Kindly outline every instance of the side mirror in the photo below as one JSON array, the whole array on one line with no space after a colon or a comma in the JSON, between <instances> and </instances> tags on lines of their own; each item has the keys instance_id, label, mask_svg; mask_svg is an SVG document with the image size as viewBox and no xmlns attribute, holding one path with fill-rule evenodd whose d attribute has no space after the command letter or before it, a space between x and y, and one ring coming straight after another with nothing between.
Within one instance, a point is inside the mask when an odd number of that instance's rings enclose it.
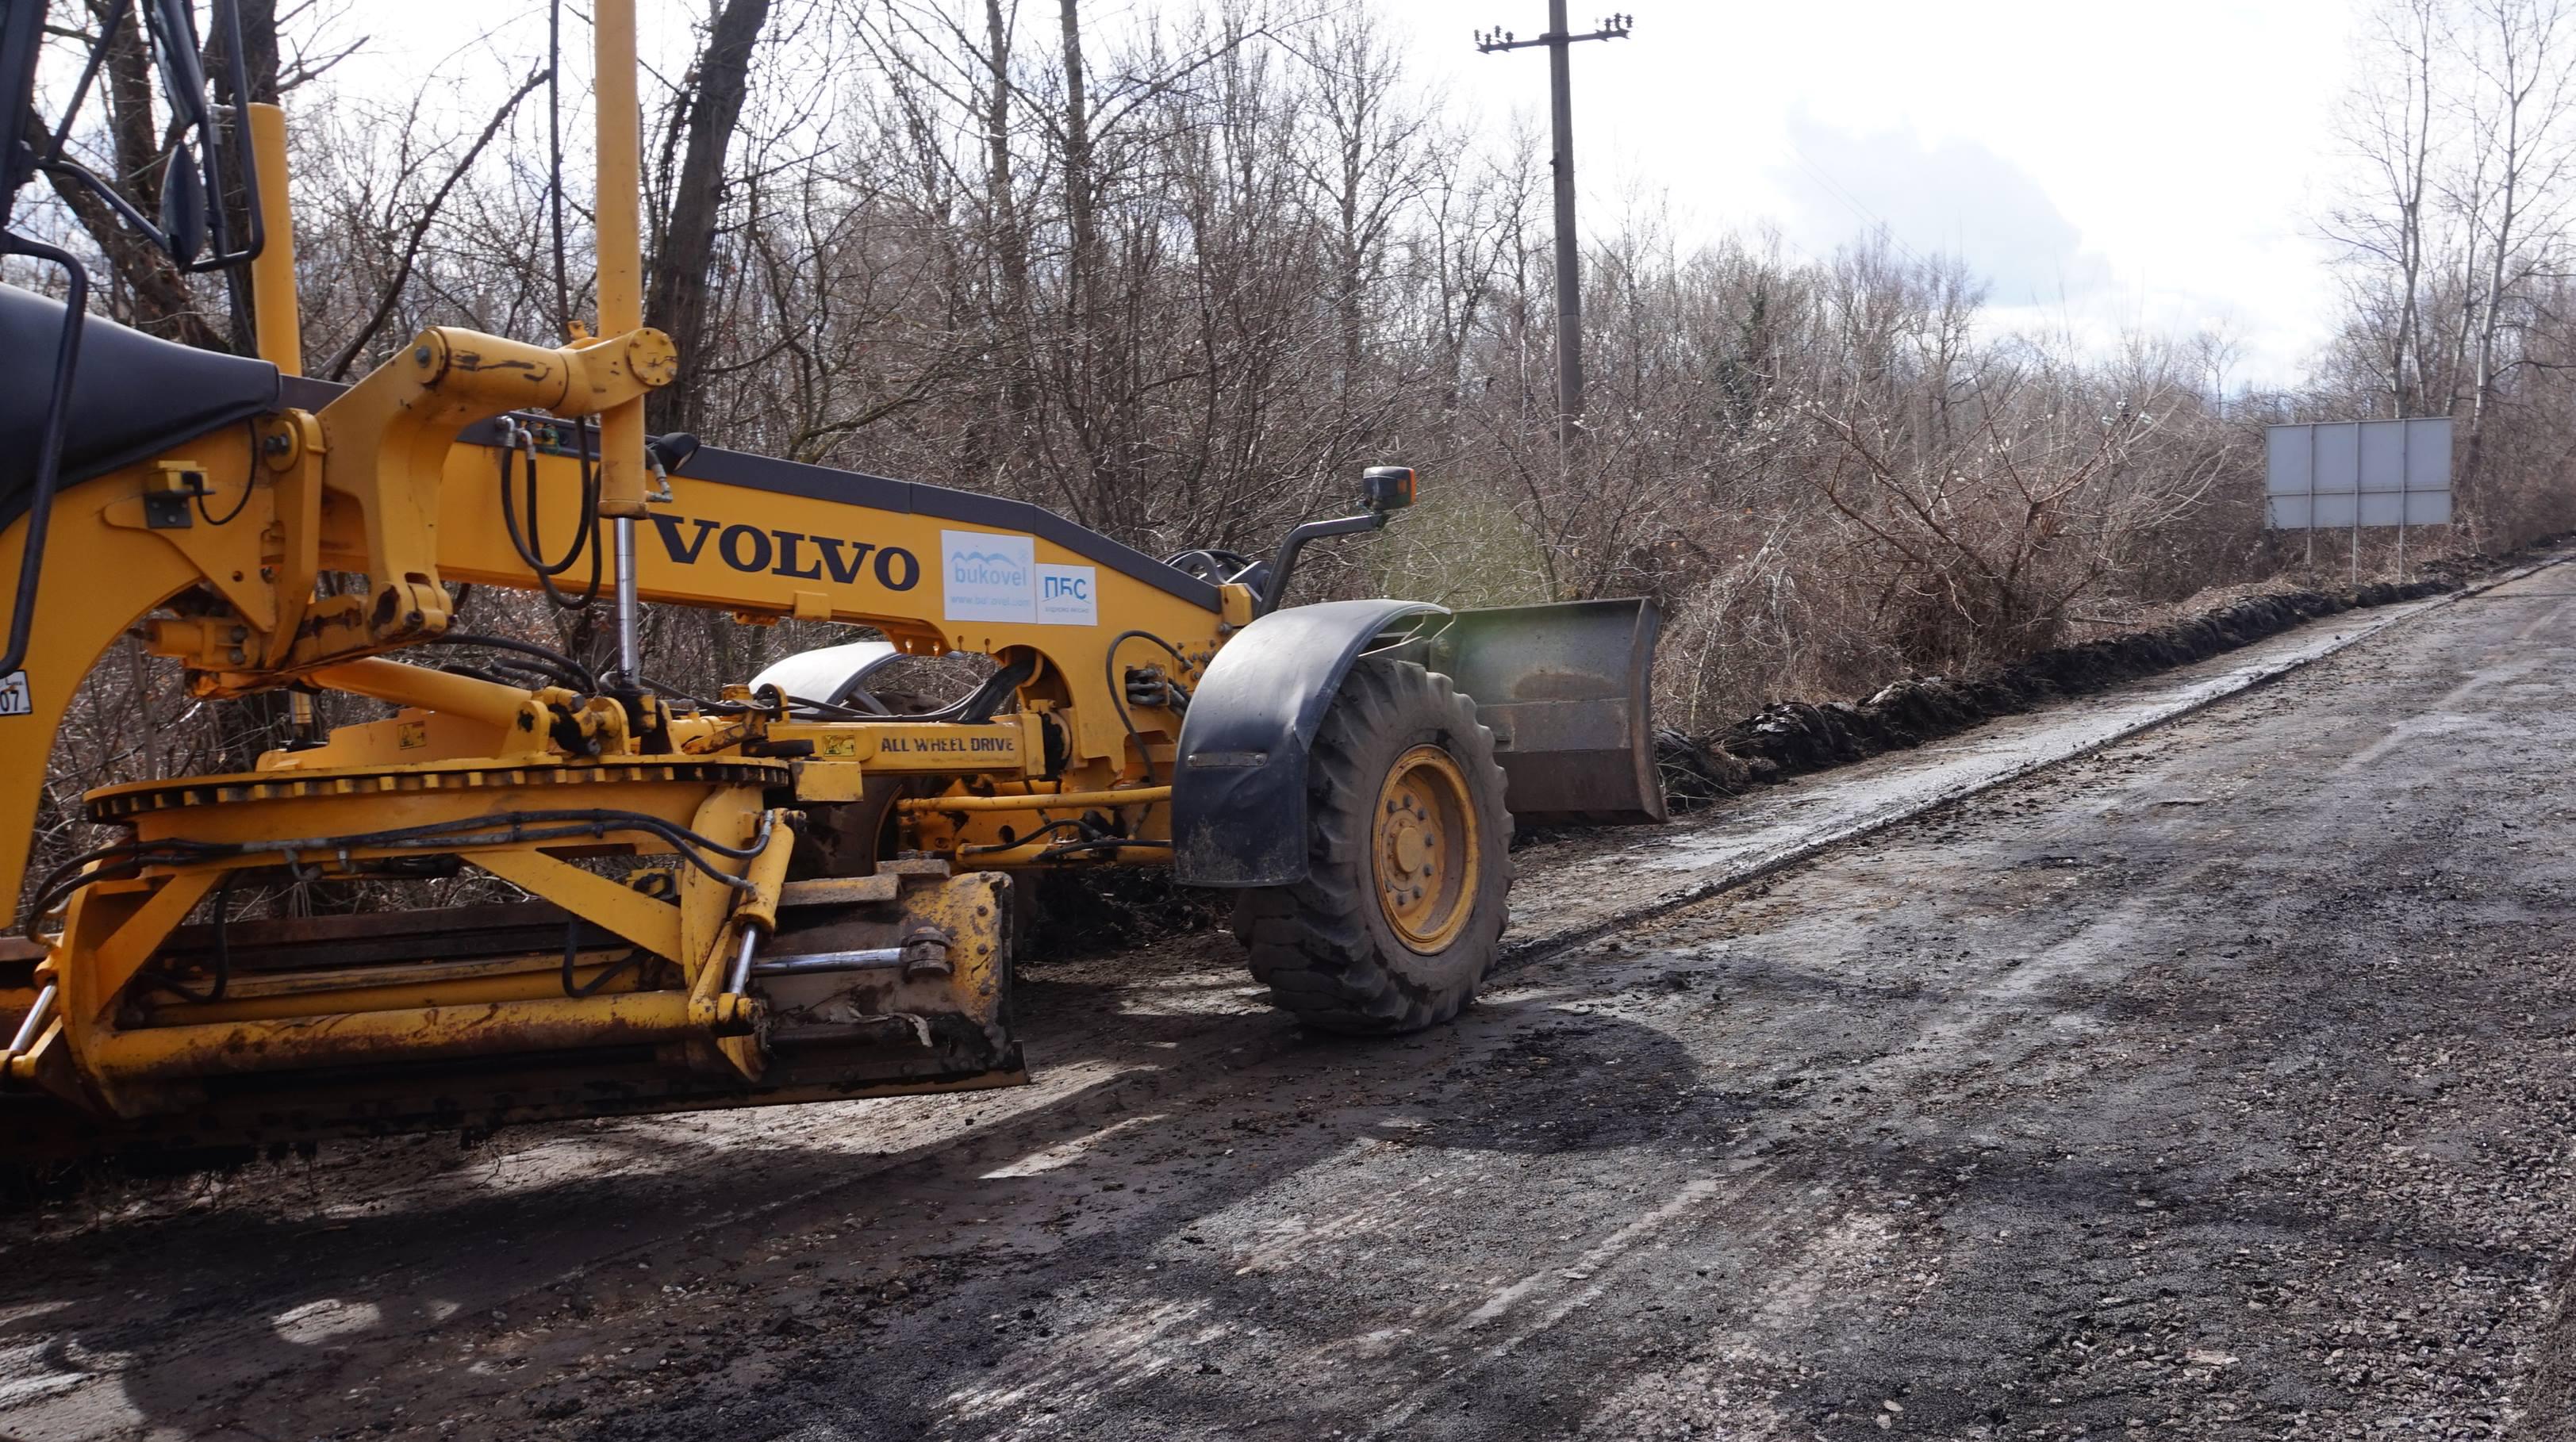
<instances>
[{"instance_id":1,"label":"side mirror","mask_svg":"<svg viewBox=\"0 0 2576 1442\"><path fill-rule=\"evenodd\" d=\"M1382 466L1369 468L1363 475L1363 502L1368 511L1380 513L1412 506L1415 499L1416 475L1410 467Z\"/></svg>"},{"instance_id":2,"label":"side mirror","mask_svg":"<svg viewBox=\"0 0 2576 1442\"><path fill-rule=\"evenodd\" d=\"M224 86L233 100L229 124L218 124L219 110L208 94L209 76L197 41L194 0L143 0L141 9L170 117L164 132L170 148L157 199L157 216L149 218L114 187L62 153L60 144L47 143L44 154L33 149L45 140L45 128L28 109L18 81L25 35L18 16L47 9L35 0L0 0L0 71L0 105L15 107L0 134L0 185L16 189L38 169L85 189L131 230L168 255L182 272L192 274L241 266L261 255L265 238L258 188L263 184L252 151L243 98L249 86L237 0L209 0L224 62ZM91 40L88 70L72 94L75 112L113 44L130 7L122 0L108 8L99 34ZM229 216L237 194L248 234L237 236ZM8 197L0 195L0 216L9 211ZM73 117L66 117L56 135L69 131Z\"/></svg>"},{"instance_id":3,"label":"side mirror","mask_svg":"<svg viewBox=\"0 0 2576 1442\"><path fill-rule=\"evenodd\" d=\"M700 438L690 432L672 432L646 438L647 457L655 467L666 474L682 467L702 448Z\"/></svg>"},{"instance_id":4,"label":"side mirror","mask_svg":"<svg viewBox=\"0 0 2576 1442\"><path fill-rule=\"evenodd\" d=\"M192 146L183 140L176 144L167 158L160 196L158 221L169 255L184 269L192 264L204 253L209 229L209 208L205 182Z\"/></svg>"}]
</instances>

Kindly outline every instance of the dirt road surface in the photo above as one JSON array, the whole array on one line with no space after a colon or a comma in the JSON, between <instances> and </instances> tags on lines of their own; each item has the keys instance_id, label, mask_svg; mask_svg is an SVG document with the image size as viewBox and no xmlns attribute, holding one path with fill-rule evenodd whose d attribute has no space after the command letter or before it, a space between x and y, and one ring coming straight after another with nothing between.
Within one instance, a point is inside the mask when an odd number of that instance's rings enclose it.
<instances>
[{"instance_id":1,"label":"dirt road surface","mask_svg":"<svg viewBox=\"0 0 2576 1442\"><path fill-rule=\"evenodd\" d=\"M0 1263L0 1432L14 1438L558 1437L572 1439L1176 1438L2571 1437L2576 1341L2563 1327L2576 1093L2576 851L2566 759L2576 738L2576 577L2562 568L2423 614L2259 691L1579 946L1529 955L1458 1025L1390 1043L1312 1038L1259 1004L1223 937L1029 972L1022 1003L1038 1085L977 1095L533 1130L460 1152L453 1140L327 1149L318 1161L85 1198L11 1220ZM1544 930L1548 877L1580 877L1587 906L1670 894L1674 872L1581 865L1611 842L1526 852L1528 924ZM1817 797L1891 782L1913 757L1800 783Z\"/></svg>"}]
</instances>

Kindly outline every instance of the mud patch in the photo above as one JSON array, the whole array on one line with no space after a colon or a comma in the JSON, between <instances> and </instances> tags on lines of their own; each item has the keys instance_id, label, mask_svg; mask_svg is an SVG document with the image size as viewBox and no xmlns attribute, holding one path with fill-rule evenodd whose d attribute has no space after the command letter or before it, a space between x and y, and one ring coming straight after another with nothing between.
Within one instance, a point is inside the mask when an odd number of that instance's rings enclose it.
<instances>
[{"instance_id":1,"label":"mud patch","mask_svg":"<svg viewBox=\"0 0 2576 1442\"><path fill-rule=\"evenodd\" d=\"M2247 597L2173 624L2051 650L1984 678L1913 676L1893 682L1859 703L1782 701L1731 724L1695 736L1667 728L1657 735L1658 761L1671 808L1692 810L1763 784L1852 763L1893 750L1912 748L1991 720L2097 692L2240 648L2320 617L2460 590L2462 582L2446 577L2404 583L2381 582L2342 592L2302 591Z\"/></svg>"},{"instance_id":2,"label":"mud patch","mask_svg":"<svg viewBox=\"0 0 2576 1442\"><path fill-rule=\"evenodd\" d=\"M1179 886L1164 867L1103 866L1056 872L1024 872L1013 879L1024 906L1022 952L1051 961L1094 957L1212 929L1226 922L1234 894Z\"/></svg>"}]
</instances>

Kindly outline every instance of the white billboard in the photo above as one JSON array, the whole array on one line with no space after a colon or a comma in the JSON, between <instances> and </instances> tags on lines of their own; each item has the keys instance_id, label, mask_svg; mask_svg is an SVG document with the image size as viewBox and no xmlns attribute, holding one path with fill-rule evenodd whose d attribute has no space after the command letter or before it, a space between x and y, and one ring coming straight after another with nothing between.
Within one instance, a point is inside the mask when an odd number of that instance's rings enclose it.
<instances>
[{"instance_id":1,"label":"white billboard","mask_svg":"<svg viewBox=\"0 0 2576 1442\"><path fill-rule=\"evenodd\" d=\"M2284 529L2334 529L2447 524L2452 518L2451 474L2452 424L2448 417L2267 426L2267 526Z\"/></svg>"}]
</instances>

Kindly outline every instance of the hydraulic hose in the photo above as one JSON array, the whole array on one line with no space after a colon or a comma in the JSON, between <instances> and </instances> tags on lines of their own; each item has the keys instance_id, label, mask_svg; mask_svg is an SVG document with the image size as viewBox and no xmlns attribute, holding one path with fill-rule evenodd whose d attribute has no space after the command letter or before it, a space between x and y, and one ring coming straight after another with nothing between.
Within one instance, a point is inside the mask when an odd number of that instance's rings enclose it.
<instances>
[{"instance_id":1,"label":"hydraulic hose","mask_svg":"<svg viewBox=\"0 0 2576 1442\"><path fill-rule=\"evenodd\" d=\"M596 693L602 688L599 679L585 666L569 655L535 644L502 637L476 633L449 632L422 639L415 644L470 646L523 654L545 662L547 674L560 684L576 687L587 693Z\"/></svg>"},{"instance_id":2,"label":"hydraulic hose","mask_svg":"<svg viewBox=\"0 0 2576 1442\"><path fill-rule=\"evenodd\" d=\"M132 877L148 865L185 865L275 854L291 869L304 870L299 854L329 854L364 848L442 851L478 846L603 837L610 831L642 831L670 843L678 858L711 879L735 890L749 889L751 883L714 865L709 856L744 862L759 856L768 844L774 824L773 813L763 813L757 833L746 847L733 847L650 813L606 809L509 812L365 833L224 843L177 838L151 843L122 843L72 856L46 876L21 919L20 931L31 936L42 917L77 889L95 882Z\"/></svg>"},{"instance_id":3,"label":"hydraulic hose","mask_svg":"<svg viewBox=\"0 0 2576 1442\"><path fill-rule=\"evenodd\" d=\"M585 610L599 595L602 569L598 529L599 477L591 462L587 418L577 424L575 448L580 467L580 516L570 543L561 560L549 561L543 556L539 528L539 470L535 435L511 416L504 421L505 440L500 459L500 507L506 536L524 564L531 570L549 601L561 610ZM590 561L590 577L584 592L576 599L565 596L555 585L555 579L576 564L587 550ZM515 455L522 456L527 514L524 536L512 497L512 460Z\"/></svg>"}]
</instances>

